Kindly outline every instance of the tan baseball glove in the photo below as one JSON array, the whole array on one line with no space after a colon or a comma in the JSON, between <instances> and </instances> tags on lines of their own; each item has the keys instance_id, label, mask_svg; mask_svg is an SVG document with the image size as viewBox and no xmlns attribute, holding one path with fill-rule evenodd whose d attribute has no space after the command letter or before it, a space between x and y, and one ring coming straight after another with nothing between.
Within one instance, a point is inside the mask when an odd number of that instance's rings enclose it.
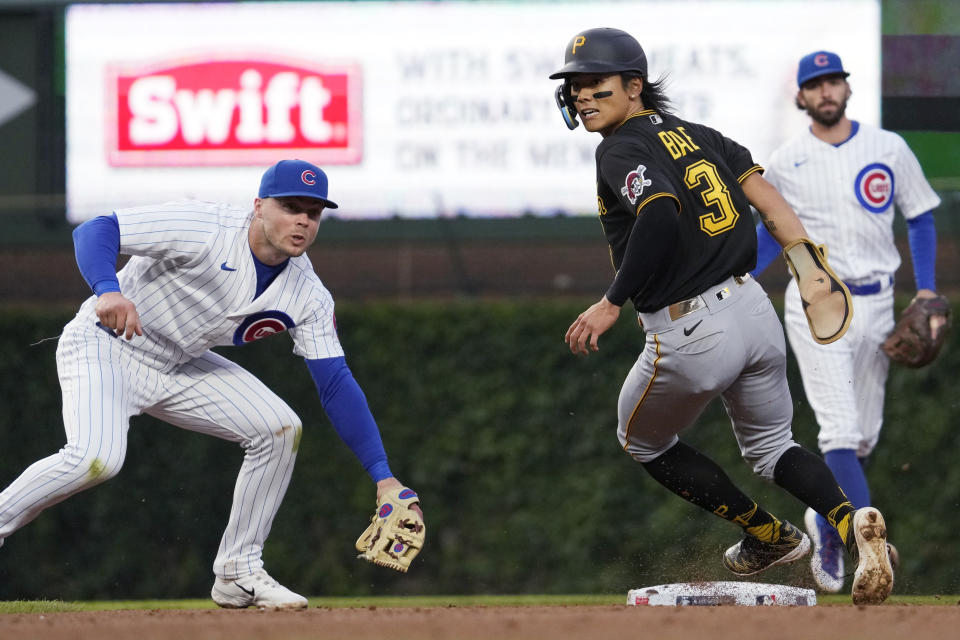
<instances>
[{"instance_id":1,"label":"tan baseball glove","mask_svg":"<svg viewBox=\"0 0 960 640\"><path fill-rule=\"evenodd\" d=\"M902 313L893 330L882 345L884 352L895 362L911 368L918 368L926 365L934 360L945 342L950 324L951 308L946 296L939 295L931 298L915 298ZM935 330L931 326L932 316L942 316L946 321Z\"/></svg>"},{"instance_id":2,"label":"tan baseball glove","mask_svg":"<svg viewBox=\"0 0 960 640\"><path fill-rule=\"evenodd\" d=\"M425 525L420 514L409 507L419 503L419 498L413 490L401 486L390 490L378 500L377 509L371 518L371 523L356 542L356 549L362 553L357 556L377 565L391 568L406 573L412 561L421 550L425 539Z\"/></svg>"},{"instance_id":3,"label":"tan baseball glove","mask_svg":"<svg viewBox=\"0 0 960 640\"><path fill-rule=\"evenodd\" d=\"M789 268L797 282L804 310L812 337L820 344L829 344L841 338L849 327L853 314L853 308L851 295L847 287L834 272L827 262L827 248L823 245L816 245L807 238L800 238L784 247L783 254Z\"/></svg>"}]
</instances>

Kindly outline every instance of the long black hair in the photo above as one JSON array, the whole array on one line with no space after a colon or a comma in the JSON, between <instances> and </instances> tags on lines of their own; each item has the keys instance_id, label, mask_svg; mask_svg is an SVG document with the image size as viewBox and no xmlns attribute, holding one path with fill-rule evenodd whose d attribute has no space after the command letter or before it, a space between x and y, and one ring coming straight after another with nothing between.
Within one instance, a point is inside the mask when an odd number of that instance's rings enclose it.
<instances>
[{"instance_id":1,"label":"long black hair","mask_svg":"<svg viewBox=\"0 0 960 640\"><path fill-rule=\"evenodd\" d=\"M636 78L642 78L643 81L640 96L642 100L644 108L653 110L659 113L669 114L673 114L673 106L670 100L666 95L664 90L667 80L666 76L662 75L655 81L649 79L636 72L625 72L621 74L623 86L626 89L631 79Z\"/></svg>"}]
</instances>

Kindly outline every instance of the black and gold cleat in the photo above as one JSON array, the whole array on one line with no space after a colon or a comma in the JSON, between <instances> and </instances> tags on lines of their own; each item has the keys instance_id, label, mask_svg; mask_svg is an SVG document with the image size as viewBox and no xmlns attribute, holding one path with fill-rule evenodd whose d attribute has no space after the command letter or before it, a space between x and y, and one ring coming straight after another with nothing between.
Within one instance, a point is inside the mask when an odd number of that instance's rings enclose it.
<instances>
[{"instance_id":1,"label":"black and gold cleat","mask_svg":"<svg viewBox=\"0 0 960 640\"><path fill-rule=\"evenodd\" d=\"M810 550L810 541L807 535L788 522L782 521L780 527L779 539L775 542L765 542L747 533L743 539L725 552L723 559L724 566L733 573L739 576L750 576L761 572L773 566L790 563L804 556Z\"/></svg>"},{"instance_id":2,"label":"black and gold cleat","mask_svg":"<svg viewBox=\"0 0 960 640\"><path fill-rule=\"evenodd\" d=\"M875 507L863 507L854 513L852 519L852 532L848 536L854 544L849 545L850 552L857 564L853 582L852 593L853 603L858 605L879 604L886 600L892 591L894 576L891 554L886 539L887 533L884 518ZM898 559L895 548L893 554Z\"/></svg>"}]
</instances>

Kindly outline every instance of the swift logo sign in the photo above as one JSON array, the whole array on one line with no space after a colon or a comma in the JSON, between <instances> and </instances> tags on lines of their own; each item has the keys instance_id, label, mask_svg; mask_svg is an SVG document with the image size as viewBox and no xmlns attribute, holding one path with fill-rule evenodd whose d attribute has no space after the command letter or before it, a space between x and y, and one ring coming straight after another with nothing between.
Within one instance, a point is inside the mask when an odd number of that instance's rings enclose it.
<instances>
[{"instance_id":1,"label":"swift logo sign","mask_svg":"<svg viewBox=\"0 0 960 640\"><path fill-rule=\"evenodd\" d=\"M358 65L317 65L301 61L281 61L248 56L226 59L213 56L198 60L161 62L139 67L108 66L107 156L112 166L160 166L259 165L272 164L280 157L302 157L321 164L359 164L362 153L361 73Z\"/></svg>"}]
</instances>

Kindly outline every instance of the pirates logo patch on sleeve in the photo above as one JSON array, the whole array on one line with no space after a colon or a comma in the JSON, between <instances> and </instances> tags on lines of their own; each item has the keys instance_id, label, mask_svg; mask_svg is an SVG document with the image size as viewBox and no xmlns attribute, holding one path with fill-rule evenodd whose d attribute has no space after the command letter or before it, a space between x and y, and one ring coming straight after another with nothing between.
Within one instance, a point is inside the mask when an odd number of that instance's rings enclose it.
<instances>
[{"instance_id":1,"label":"pirates logo patch on sleeve","mask_svg":"<svg viewBox=\"0 0 960 640\"><path fill-rule=\"evenodd\" d=\"M621 188L621 194L627 197L632 205L635 205L644 188L651 185L652 181L643 177L646 170L646 166L640 163L635 170L631 171L626 175L625 182L625 186Z\"/></svg>"}]
</instances>

